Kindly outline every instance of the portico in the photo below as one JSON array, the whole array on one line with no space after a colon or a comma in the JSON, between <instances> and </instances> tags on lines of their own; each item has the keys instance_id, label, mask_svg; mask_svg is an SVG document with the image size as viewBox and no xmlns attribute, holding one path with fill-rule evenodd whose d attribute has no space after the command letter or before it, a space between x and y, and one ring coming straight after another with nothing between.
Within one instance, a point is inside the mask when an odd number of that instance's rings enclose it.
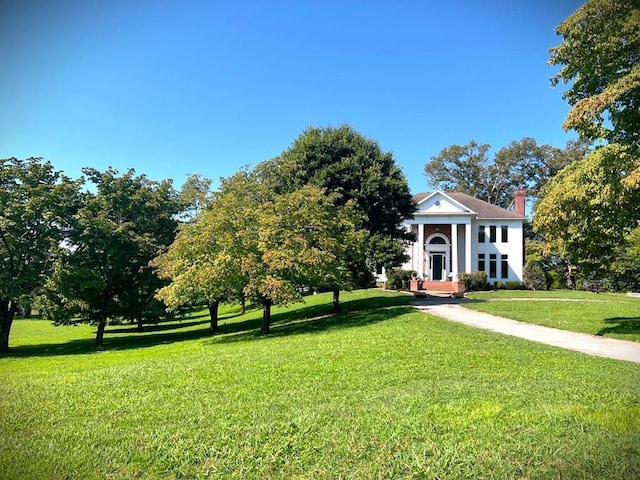
<instances>
[{"instance_id":1,"label":"portico","mask_svg":"<svg viewBox=\"0 0 640 480\"><path fill-rule=\"evenodd\" d=\"M412 246L411 264L409 269L417 272L420 279L435 281L456 281L458 272L464 272L466 267L471 261L471 244L466 240L471 238L471 224L470 219L458 218L423 218L415 218L415 220L407 225L408 229L413 232L418 240Z\"/></svg>"}]
</instances>

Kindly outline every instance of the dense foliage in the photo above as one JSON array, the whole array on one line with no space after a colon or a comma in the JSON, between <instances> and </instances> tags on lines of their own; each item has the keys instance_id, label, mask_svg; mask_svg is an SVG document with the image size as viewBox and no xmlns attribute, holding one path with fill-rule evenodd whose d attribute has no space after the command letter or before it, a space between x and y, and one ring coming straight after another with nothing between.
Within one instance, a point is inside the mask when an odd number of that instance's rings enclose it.
<instances>
[{"instance_id":1,"label":"dense foliage","mask_svg":"<svg viewBox=\"0 0 640 480\"><path fill-rule=\"evenodd\" d=\"M486 290L488 287L487 277L487 273L483 271L474 271L476 272L462 273L458 273L458 279L465 284L465 289L468 291L473 291Z\"/></svg>"},{"instance_id":2,"label":"dense foliage","mask_svg":"<svg viewBox=\"0 0 640 480\"><path fill-rule=\"evenodd\" d=\"M61 243L69 233L69 220L78 207L79 182L74 182L58 171L48 162L44 162L39 158L31 158L24 160L11 158L0 160L0 247L0 352L7 352L9 348L9 339L12 323L20 302L27 303L38 293L51 270Z\"/></svg>"},{"instance_id":3,"label":"dense foliage","mask_svg":"<svg viewBox=\"0 0 640 480\"><path fill-rule=\"evenodd\" d=\"M334 204L340 208L348 204L359 214L356 226L368 232L364 251L351 251L349 262L354 284L370 285L373 280L371 274L378 267L396 268L406 260L405 244L414 238L402 226L404 220L412 218L416 208L409 190L407 181L390 152L383 152L377 142L363 136L347 125L338 127L308 128L277 158L258 167L261 175L278 192L291 191L309 184L322 188L334 196Z\"/></svg>"},{"instance_id":4,"label":"dense foliage","mask_svg":"<svg viewBox=\"0 0 640 480\"><path fill-rule=\"evenodd\" d=\"M533 138L524 138L498 150L493 159L487 157L491 146L487 144L480 144L473 140L465 145L452 145L442 150L438 155L431 158L423 170L430 186L448 191L460 191L507 209L513 204L515 190L526 189L528 198L537 198L543 186L563 168L584 156L587 151L587 143L580 141L569 141L564 149L545 145L538 145Z\"/></svg>"},{"instance_id":5,"label":"dense foliage","mask_svg":"<svg viewBox=\"0 0 640 480\"><path fill-rule=\"evenodd\" d=\"M607 276L611 266L618 255L620 246L640 219L640 189L629 187L624 181L625 175L637 160L620 145L612 144L597 149L585 159L566 168L545 188L545 197L537 204L534 225L537 232L544 233L548 251L557 254L571 264L579 267L584 275L594 275L600 278Z\"/></svg>"},{"instance_id":6,"label":"dense foliage","mask_svg":"<svg viewBox=\"0 0 640 480\"><path fill-rule=\"evenodd\" d=\"M101 173L93 168L83 170L95 187L97 193L85 192L82 207L73 218L64 249L56 262L54 273L46 284L45 295L40 299L44 315L58 323L67 323L76 317L97 325L96 346L102 346L104 329L109 319L120 318L142 321L149 308L151 316L161 315L164 310L155 304L154 293L162 285L149 263L161 249L173 241L177 224L175 217L181 210L181 202L170 181L155 182L130 170L120 177L113 168Z\"/></svg>"},{"instance_id":7,"label":"dense foliage","mask_svg":"<svg viewBox=\"0 0 640 480\"><path fill-rule=\"evenodd\" d=\"M551 83L572 83L564 95L572 107L563 127L575 129L584 139L602 144L582 160L563 169L544 190L542 199L536 207L534 230L545 239L547 252L566 264L568 284L599 281L615 289L637 289L640 265L634 252L638 247L640 220L640 4L637 0L591 0L579 8L556 29L563 38L562 43L551 50L550 64L562 66Z\"/></svg>"},{"instance_id":8,"label":"dense foliage","mask_svg":"<svg viewBox=\"0 0 640 480\"><path fill-rule=\"evenodd\" d=\"M391 269L386 272L387 281L385 286L390 289L408 289L410 280L416 276L418 272L411 270L395 269Z\"/></svg>"},{"instance_id":9,"label":"dense foliage","mask_svg":"<svg viewBox=\"0 0 640 480\"><path fill-rule=\"evenodd\" d=\"M158 295L172 307L188 303L205 303L213 306L211 330L216 332L215 307L220 301L238 299L244 295L263 307L262 333L269 333L271 306L300 300L304 289L320 285L350 286L350 276L346 260L348 251L359 251L365 232L356 230L354 223L357 215L348 204L338 210L333 202L334 196L315 186L306 185L294 191L277 194L254 173L245 170L223 180L220 191L214 194L207 208L190 224L183 226L175 242L155 262L162 276L172 280L171 284L161 289Z\"/></svg>"},{"instance_id":10,"label":"dense foliage","mask_svg":"<svg viewBox=\"0 0 640 480\"><path fill-rule=\"evenodd\" d=\"M564 124L564 129L575 129L582 137L592 140L604 140L610 143L631 144L637 152L640 146L640 0L590 0L580 7L555 29L563 38L562 43L551 50L550 64L562 67L552 79L554 86L561 82L572 84L563 96L572 108Z\"/></svg>"}]
</instances>

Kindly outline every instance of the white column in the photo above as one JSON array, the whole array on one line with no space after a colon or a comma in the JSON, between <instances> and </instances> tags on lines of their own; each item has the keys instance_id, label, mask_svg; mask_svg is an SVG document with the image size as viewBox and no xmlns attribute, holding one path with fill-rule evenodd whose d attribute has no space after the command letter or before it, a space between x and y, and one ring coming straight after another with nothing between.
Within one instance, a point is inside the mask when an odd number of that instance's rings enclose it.
<instances>
[{"instance_id":1,"label":"white column","mask_svg":"<svg viewBox=\"0 0 640 480\"><path fill-rule=\"evenodd\" d=\"M451 263L450 267L451 267L452 280L455 281L457 280L458 268L458 231L457 233L458 225L453 223L451 226Z\"/></svg>"},{"instance_id":2,"label":"white column","mask_svg":"<svg viewBox=\"0 0 640 480\"><path fill-rule=\"evenodd\" d=\"M411 270L416 270L417 272L418 259L417 236L416 237L416 241L414 241L411 245ZM411 224L412 230L413 233L414 231L413 227L416 227L416 231L419 227L415 224ZM417 235L417 231L415 232Z\"/></svg>"},{"instance_id":3,"label":"white column","mask_svg":"<svg viewBox=\"0 0 640 480\"><path fill-rule=\"evenodd\" d=\"M425 252L424 245L424 224L418 224L418 267L417 271L419 276L424 279L424 256Z\"/></svg>"},{"instance_id":4,"label":"white column","mask_svg":"<svg viewBox=\"0 0 640 480\"><path fill-rule=\"evenodd\" d=\"M465 224L465 272L469 272L473 271L472 266L472 247L471 224Z\"/></svg>"}]
</instances>

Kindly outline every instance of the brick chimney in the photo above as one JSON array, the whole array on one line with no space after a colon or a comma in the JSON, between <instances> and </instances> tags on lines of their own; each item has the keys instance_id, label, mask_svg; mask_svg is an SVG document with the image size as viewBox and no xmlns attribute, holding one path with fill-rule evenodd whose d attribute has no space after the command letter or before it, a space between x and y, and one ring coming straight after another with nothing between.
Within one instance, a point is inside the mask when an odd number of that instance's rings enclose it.
<instances>
[{"instance_id":1,"label":"brick chimney","mask_svg":"<svg viewBox=\"0 0 640 480\"><path fill-rule=\"evenodd\" d=\"M514 210L516 214L522 217L525 217L526 191L523 189L519 189L515 191L514 202Z\"/></svg>"}]
</instances>

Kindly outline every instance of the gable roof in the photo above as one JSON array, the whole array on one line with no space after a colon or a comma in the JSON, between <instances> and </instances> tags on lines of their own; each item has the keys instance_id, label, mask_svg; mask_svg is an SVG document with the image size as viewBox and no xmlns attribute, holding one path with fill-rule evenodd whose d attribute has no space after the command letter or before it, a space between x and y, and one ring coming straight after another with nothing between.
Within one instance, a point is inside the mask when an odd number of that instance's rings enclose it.
<instances>
[{"instance_id":1,"label":"gable roof","mask_svg":"<svg viewBox=\"0 0 640 480\"><path fill-rule=\"evenodd\" d=\"M525 218L513 212L489 203L477 198L461 192L451 192L444 194L454 200L476 214L476 218L481 219L521 219ZM414 201L418 204L432 195L433 191L426 193L418 193L413 196Z\"/></svg>"}]
</instances>

